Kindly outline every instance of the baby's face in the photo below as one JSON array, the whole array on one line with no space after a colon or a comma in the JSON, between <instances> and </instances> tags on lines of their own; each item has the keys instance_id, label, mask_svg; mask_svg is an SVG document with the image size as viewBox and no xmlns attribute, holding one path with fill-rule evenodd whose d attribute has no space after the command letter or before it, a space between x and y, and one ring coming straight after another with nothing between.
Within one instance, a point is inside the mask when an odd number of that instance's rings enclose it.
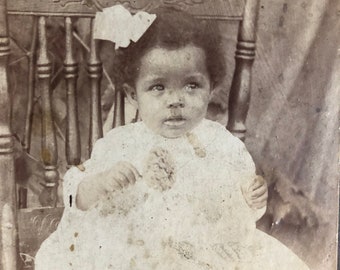
<instances>
[{"instance_id":1,"label":"baby's face","mask_svg":"<svg viewBox=\"0 0 340 270\"><path fill-rule=\"evenodd\" d=\"M145 124L153 131L158 134L168 138L175 138L183 135L192 129L205 117L210 96L211 88L211 84L206 66L205 52L202 49L192 45L178 49L171 50L159 47L151 50L142 57L139 73L135 86L137 105L141 117Z\"/></svg>"}]
</instances>

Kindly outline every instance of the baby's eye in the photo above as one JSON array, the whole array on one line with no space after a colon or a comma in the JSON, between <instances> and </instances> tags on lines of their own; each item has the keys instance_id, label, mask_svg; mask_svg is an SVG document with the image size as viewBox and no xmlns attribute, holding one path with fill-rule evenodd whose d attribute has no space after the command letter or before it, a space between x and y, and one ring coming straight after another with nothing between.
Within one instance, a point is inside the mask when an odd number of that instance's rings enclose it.
<instances>
[{"instance_id":1,"label":"baby's eye","mask_svg":"<svg viewBox=\"0 0 340 270\"><path fill-rule=\"evenodd\" d=\"M152 85L149 89L149 90L159 92L159 91L163 91L165 89L164 85L160 84L155 84L157 85Z\"/></svg>"},{"instance_id":2,"label":"baby's eye","mask_svg":"<svg viewBox=\"0 0 340 270\"><path fill-rule=\"evenodd\" d=\"M199 88L199 84L195 82L190 82L192 83L189 83L185 85L185 89L190 90L196 89Z\"/></svg>"}]
</instances>

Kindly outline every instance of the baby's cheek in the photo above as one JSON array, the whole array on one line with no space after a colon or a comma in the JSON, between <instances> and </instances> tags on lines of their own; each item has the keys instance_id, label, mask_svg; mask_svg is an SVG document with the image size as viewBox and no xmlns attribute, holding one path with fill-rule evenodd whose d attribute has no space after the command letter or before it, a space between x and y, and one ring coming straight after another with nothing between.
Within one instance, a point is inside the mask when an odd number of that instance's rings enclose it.
<instances>
[{"instance_id":1,"label":"baby's cheek","mask_svg":"<svg viewBox=\"0 0 340 270\"><path fill-rule=\"evenodd\" d=\"M207 109L209 101L209 100L210 99L205 96L199 96L201 97L196 97L191 100L191 106L190 106L192 110L198 113L205 113L205 112Z\"/></svg>"}]
</instances>

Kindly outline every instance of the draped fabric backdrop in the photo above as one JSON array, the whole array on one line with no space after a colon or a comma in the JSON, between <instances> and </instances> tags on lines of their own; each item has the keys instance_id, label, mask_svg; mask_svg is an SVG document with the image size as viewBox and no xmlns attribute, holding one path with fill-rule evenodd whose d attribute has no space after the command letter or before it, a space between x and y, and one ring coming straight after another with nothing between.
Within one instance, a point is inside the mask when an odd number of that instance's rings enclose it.
<instances>
[{"instance_id":1,"label":"draped fabric backdrop","mask_svg":"<svg viewBox=\"0 0 340 270\"><path fill-rule=\"evenodd\" d=\"M339 44L340 34L339 22L340 2L335 0L299 0L295 1L275 0L261 0L260 13L258 25L257 56L254 65L251 99L247 123L248 130L246 144L254 159L260 174L264 175L269 185L269 197L267 213L258 223L258 227L276 237L290 247L314 269L335 269L336 262L338 207L338 145L340 69L340 48ZM215 119L226 124L227 104L227 93L223 90L229 87L233 73L229 73L223 86L217 92L209 112L209 118ZM228 35L235 30L222 25L221 29L225 34L226 47L236 42ZM233 68L233 51L227 50L226 54L229 70Z\"/></svg>"},{"instance_id":2,"label":"draped fabric backdrop","mask_svg":"<svg viewBox=\"0 0 340 270\"><path fill-rule=\"evenodd\" d=\"M258 222L258 227L273 235L290 247L313 269L335 269L338 202L338 169L337 165L338 143L340 67L339 54L339 15L340 5L338 0L261 0L260 13L258 25L257 56L254 66L253 83L249 113L247 123L248 130L246 144L254 159L260 173L264 175L269 184L269 198L267 214ZM227 120L227 100L234 62L236 23L232 23L231 27L221 23L229 72L223 85L217 90L209 108L208 117L225 124ZM26 81L22 80L26 67L25 63L13 62L11 74L14 107L13 116L13 126L15 133L22 137L24 124L16 119L25 119ZM35 184L42 177L42 173L38 174L40 166L30 158L20 156L17 160L22 169L18 176L18 182L29 178L32 183L27 185L36 193L39 185ZM10 17L10 29L12 37L23 40L22 46L29 48L31 25L29 19ZM65 126L66 111L65 102L65 90L62 79L54 91L54 109L57 123L61 133ZM62 65L64 50L60 25L53 19L50 24L49 46L58 50L53 56ZM89 91L87 78L83 71L78 80L79 114L88 116ZM39 157L40 141L40 120L36 120L33 127L32 156ZM82 133L82 148L85 160L87 136L85 131L88 126L88 118L80 118ZM112 90L108 86L102 95L103 109L107 111L112 103ZM58 135L60 171L64 171L66 167L63 150L64 143ZM88 36L88 21L78 21L78 33L84 37ZM112 64L112 51L103 50L105 65L109 71ZM20 50L12 43L13 56ZM40 113L38 107L34 112L38 118Z\"/></svg>"},{"instance_id":3,"label":"draped fabric backdrop","mask_svg":"<svg viewBox=\"0 0 340 270\"><path fill-rule=\"evenodd\" d=\"M340 2L336 0L298 0L294 1L274 0L261 0L261 5L257 49L257 57L254 67L253 89L247 125L249 130L246 143L259 169L270 183L270 197L267 218L262 219L259 226L275 236L288 245L314 269L335 269L336 253L336 239L338 215L338 137L339 117L340 59L340 27L339 23Z\"/></svg>"}]
</instances>

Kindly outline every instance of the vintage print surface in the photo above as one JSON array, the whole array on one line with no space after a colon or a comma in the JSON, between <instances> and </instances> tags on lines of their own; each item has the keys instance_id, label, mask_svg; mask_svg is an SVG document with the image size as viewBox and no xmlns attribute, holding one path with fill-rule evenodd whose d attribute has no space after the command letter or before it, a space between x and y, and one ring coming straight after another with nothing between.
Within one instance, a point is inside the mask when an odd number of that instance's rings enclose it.
<instances>
[{"instance_id":1,"label":"vintage print surface","mask_svg":"<svg viewBox=\"0 0 340 270\"><path fill-rule=\"evenodd\" d=\"M249 0L244 1L170 0L155 1L81 0L0 0L0 268L5 270L26 269L99 269L219 270L228 269L254 270L259 269L337 269L338 193L337 144L339 72L339 36L334 32L339 26L336 1L328 0L297 1Z\"/></svg>"}]
</instances>

